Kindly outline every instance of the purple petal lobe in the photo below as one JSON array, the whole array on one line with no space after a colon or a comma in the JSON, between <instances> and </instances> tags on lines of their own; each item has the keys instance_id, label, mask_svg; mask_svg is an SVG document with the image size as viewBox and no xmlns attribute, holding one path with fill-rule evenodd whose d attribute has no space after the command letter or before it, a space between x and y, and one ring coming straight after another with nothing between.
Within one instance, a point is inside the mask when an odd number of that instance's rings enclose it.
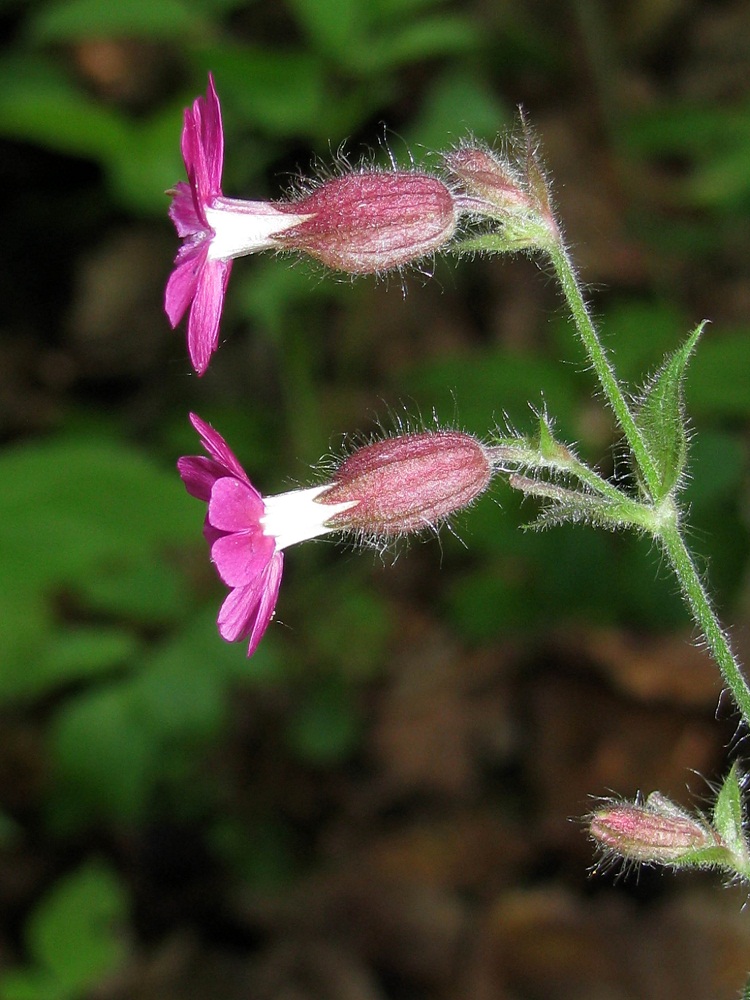
<instances>
[{"instance_id":1,"label":"purple petal lobe","mask_svg":"<svg viewBox=\"0 0 750 1000\"><path fill-rule=\"evenodd\" d=\"M200 376L205 372L218 341L219 325L225 292L231 268L231 260L209 260L209 250L215 234L207 220L207 211L215 199L222 196L221 177L223 162L223 132L220 106L213 79L209 73L207 93L195 100L191 108L185 109L181 148L189 183L182 181L175 186L169 213L180 237L186 241L179 251L165 291L165 310L173 328L177 325L190 307L188 326L188 348L193 366Z\"/></svg>"},{"instance_id":2,"label":"purple petal lobe","mask_svg":"<svg viewBox=\"0 0 750 1000\"><path fill-rule=\"evenodd\" d=\"M253 655L274 614L277 601L283 570L283 552L276 552L266 570L264 587L251 631L247 655Z\"/></svg>"},{"instance_id":3,"label":"purple petal lobe","mask_svg":"<svg viewBox=\"0 0 750 1000\"><path fill-rule=\"evenodd\" d=\"M201 443L213 460L224 469L226 473L241 480L249 486L251 490L260 495L247 477L245 471L237 460L234 453L219 432L214 430L212 426L200 418L197 413L190 413L190 422L200 435Z\"/></svg>"},{"instance_id":4,"label":"purple petal lobe","mask_svg":"<svg viewBox=\"0 0 750 1000\"><path fill-rule=\"evenodd\" d=\"M213 75L209 73L208 82L208 88L201 123L201 138L206 160L206 178L209 192L212 196L221 194L221 181L223 166L223 149L224 145L222 121L220 103L216 92Z\"/></svg>"},{"instance_id":5,"label":"purple petal lobe","mask_svg":"<svg viewBox=\"0 0 750 1000\"><path fill-rule=\"evenodd\" d=\"M283 554L279 552L274 554L263 575L245 587L234 588L225 600L220 610L217 623L220 634L227 641L235 641L250 634L248 656L253 654L272 618L277 600L283 569Z\"/></svg>"},{"instance_id":6,"label":"purple petal lobe","mask_svg":"<svg viewBox=\"0 0 750 1000\"><path fill-rule=\"evenodd\" d=\"M211 557L222 580L230 587L244 587L252 584L254 580L260 579L274 552L274 540L255 531L224 535L215 541L211 549Z\"/></svg>"},{"instance_id":7,"label":"purple petal lobe","mask_svg":"<svg viewBox=\"0 0 750 1000\"><path fill-rule=\"evenodd\" d=\"M227 284L231 270L231 260L206 260L199 275L188 322L188 348L191 360L195 370L200 375L204 374L208 366L211 356L217 347L220 318Z\"/></svg>"},{"instance_id":8,"label":"purple petal lobe","mask_svg":"<svg viewBox=\"0 0 750 1000\"><path fill-rule=\"evenodd\" d=\"M173 199L169 211L169 215L174 224L179 236L183 238L188 237L204 229L204 224L197 212L191 186L182 180L175 185Z\"/></svg>"},{"instance_id":9,"label":"purple petal lobe","mask_svg":"<svg viewBox=\"0 0 750 1000\"><path fill-rule=\"evenodd\" d=\"M257 617L257 611L261 596L261 591L256 585L238 588L232 590L222 604L217 620L218 629L222 638L230 643L245 637L252 629Z\"/></svg>"},{"instance_id":10,"label":"purple petal lobe","mask_svg":"<svg viewBox=\"0 0 750 1000\"><path fill-rule=\"evenodd\" d=\"M211 459L201 456L183 456L177 462L178 471L189 494L207 503L210 499L212 488L216 480L224 476L227 471Z\"/></svg>"},{"instance_id":11,"label":"purple petal lobe","mask_svg":"<svg viewBox=\"0 0 750 1000\"><path fill-rule=\"evenodd\" d=\"M243 481L260 497L260 495L250 483L247 476L242 467L222 436L196 414L190 413L190 419L191 423L200 436L202 444L211 457L229 474Z\"/></svg>"},{"instance_id":12,"label":"purple petal lobe","mask_svg":"<svg viewBox=\"0 0 750 1000\"><path fill-rule=\"evenodd\" d=\"M165 294L165 310L173 329L179 323L195 296L201 274L204 268L208 250L207 244L200 242L183 244L177 255L175 265L167 284Z\"/></svg>"},{"instance_id":13,"label":"purple petal lobe","mask_svg":"<svg viewBox=\"0 0 750 1000\"><path fill-rule=\"evenodd\" d=\"M208 517L212 526L223 531L232 532L245 531L254 529L262 533L259 522L264 512L264 504L256 490L244 482L234 478L225 477L218 480L213 486L208 511Z\"/></svg>"}]
</instances>

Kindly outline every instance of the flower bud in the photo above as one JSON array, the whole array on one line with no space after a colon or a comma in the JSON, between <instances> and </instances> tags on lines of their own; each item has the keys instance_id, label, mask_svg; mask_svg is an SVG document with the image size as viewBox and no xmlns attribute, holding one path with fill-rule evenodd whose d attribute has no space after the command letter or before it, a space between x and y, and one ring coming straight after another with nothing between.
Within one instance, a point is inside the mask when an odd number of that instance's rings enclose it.
<instances>
[{"instance_id":1,"label":"flower bud","mask_svg":"<svg viewBox=\"0 0 750 1000\"><path fill-rule=\"evenodd\" d=\"M656 791L644 802L610 804L589 817L589 833L607 851L626 860L667 864L695 864L701 861L701 853L722 847L720 838L709 825L693 816Z\"/></svg>"},{"instance_id":2,"label":"flower bud","mask_svg":"<svg viewBox=\"0 0 750 1000\"><path fill-rule=\"evenodd\" d=\"M500 211L511 211L518 208L527 209L531 207L530 199L519 177L511 165L502 161L500 157L480 147L465 145L444 155L445 163L459 179L467 193L483 200Z\"/></svg>"},{"instance_id":3,"label":"flower bud","mask_svg":"<svg viewBox=\"0 0 750 1000\"><path fill-rule=\"evenodd\" d=\"M353 529L373 538L387 540L400 534L435 526L452 513L467 506L487 489L492 473L492 463L482 444L469 434L456 431L411 433L374 442L359 449L344 461L334 475L332 484L316 501L325 504L356 502L350 509L333 515L327 523L332 527Z\"/></svg>"},{"instance_id":4,"label":"flower bud","mask_svg":"<svg viewBox=\"0 0 750 1000\"><path fill-rule=\"evenodd\" d=\"M452 193L442 181L430 175L418 172L369 170L351 173L325 181L308 195L292 202L277 203L279 210L311 217L275 235L277 246L305 253L332 268L355 274L382 272L418 260L443 246L449 241L456 229L457 211Z\"/></svg>"}]
</instances>

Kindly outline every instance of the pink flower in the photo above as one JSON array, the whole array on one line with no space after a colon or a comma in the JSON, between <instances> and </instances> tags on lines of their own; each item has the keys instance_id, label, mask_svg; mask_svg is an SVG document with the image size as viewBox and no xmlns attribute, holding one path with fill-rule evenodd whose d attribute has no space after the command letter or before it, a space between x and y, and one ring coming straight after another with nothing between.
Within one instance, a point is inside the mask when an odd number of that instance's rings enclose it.
<instances>
[{"instance_id":1,"label":"pink flower","mask_svg":"<svg viewBox=\"0 0 750 1000\"><path fill-rule=\"evenodd\" d=\"M356 500L327 506L314 503L315 499L326 487L297 490L264 499L254 486L222 437L194 413L190 418L209 456L181 457L176 465L188 492L208 504L204 532L211 549L211 558L222 580L231 589L220 610L217 622L220 634L227 642L249 638L248 656L254 652L274 614L283 570L283 549L291 544L335 530L326 524L330 517L353 506Z\"/></svg>"},{"instance_id":2,"label":"pink flower","mask_svg":"<svg viewBox=\"0 0 750 1000\"><path fill-rule=\"evenodd\" d=\"M219 576L231 590L218 615L218 631L227 642L249 637L248 656L254 652L274 614L283 568L283 548L334 531L355 531L363 540L386 545L395 537L437 527L447 517L470 504L487 489L493 470L492 453L471 435L456 431L415 432L372 442L357 449L335 470L329 483L264 498L257 490L222 437L195 414L189 416L209 456L180 457L177 467L189 493L207 504L204 532Z\"/></svg>"},{"instance_id":3,"label":"pink flower","mask_svg":"<svg viewBox=\"0 0 750 1000\"><path fill-rule=\"evenodd\" d=\"M183 242L175 260L175 266L166 286L165 311L174 329L188 310L188 349L193 366L199 375L203 375L218 344L219 325L225 293L234 258L276 245L270 236L307 219L291 210L283 211L266 202L252 202L226 198L222 196L223 136L221 111L212 76L210 74L206 97L200 97L185 111L181 147L189 183L179 182L175 187L169 214Z\"/></svg>"},{"instance_id":4,"label":"pink flower","mask_svg":"<svg viewBox=\"0 0 750 1000\"><path fill-rule=\"evenodd\" d=\"M453 238L460 213L473 210L473 199L457 198L441 179L418 171L363 169L312 184L309 192L286 202L246 201L224 197L221 187L223 140L221 109L211 75L206 94L185 111L181 148L189 181L176 184L169 214L183 242L166 288L165 310L174 328L188 311L188 349L195 371L202 376L218 343L219 323L233 258L269 249L302 252L330 267L351 274L380 273L417 261L445 246Z\"/></svg>"}]
</instances>

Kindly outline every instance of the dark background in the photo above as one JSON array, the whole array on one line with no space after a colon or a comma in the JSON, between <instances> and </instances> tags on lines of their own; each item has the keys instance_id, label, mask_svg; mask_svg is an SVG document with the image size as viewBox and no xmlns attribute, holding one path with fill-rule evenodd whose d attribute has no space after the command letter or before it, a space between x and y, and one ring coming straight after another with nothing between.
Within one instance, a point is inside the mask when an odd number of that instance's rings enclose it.
<instances>
[{"instance_id":1,"label":"dark background","mask_svg":"<svg viewBox=\"0 0 750 1000\"><path fill-rule=\"evenodd\" d=\"M747 649L750 182L750 7L736 2L434 2L430 0L205 0L0 2L0 68L0 436L0 979L6 1000L423 1000L735 998L750 967L745 890L720 891L718 876L589 872L596 855L579 822L596 796L654 790L706 808L736 741L736 721L657 554L644 542L576 527L521 533L535 513L503 484L440 537L380 555L322 541L289 550L276 620L253 659L218 638L214 621L222 595L201 538L202 507L185 495L173 462L198 449L186 415L193 408L222 431L264 493L310 481L310 467L355 434L437 421L486 435L500 424L528 433L544 400L562 436L609 472L614 432L548 274L526 258L434 262L434 274L344 281L304 262L258 257L235 262L217 354L203 380L191 375L182 330L171 332L161 307L176 243L164 191L184 175L178 147L182 112L214 72L226 122L225 194L251 198L279 198L314 161L330 166L342 144L351 159L426 163L470 132L486 141L513 127L521 103L538 133L565 229L619 371L634 390L700 319L712 320L691 367L687 398L694 428L689 532L738 650Z\"/></svg>"}]
</instances>

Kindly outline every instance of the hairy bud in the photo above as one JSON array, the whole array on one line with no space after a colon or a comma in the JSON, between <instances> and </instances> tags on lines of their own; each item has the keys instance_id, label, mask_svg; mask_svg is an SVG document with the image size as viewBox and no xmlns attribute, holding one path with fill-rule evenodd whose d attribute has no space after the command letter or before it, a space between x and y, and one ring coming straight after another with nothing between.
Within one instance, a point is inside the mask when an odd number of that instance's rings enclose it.
<instances>
[{"instance_id":1,"label":"hairy bud","mask_svg":"<svg viewBox=\"0 0 750 1000\"><path fill-rule=\"evenodd\" d=\"M445 162L452 172L457 176L468 193L484 200L496 209L509 211L519 208L529 208L532 204L517 173L510 164L502 161L500 157L480 147L469 145L464 145L444 155Z\"/></svg>"},{"instance_id":2,"label":"hairy bud","mask_svg":"<svg viewBox=\"0 0 750 1000\"><path fill-rule=\"evenodd\" d=\"M363 274L385 271L416 261L442 247L449 241L456 229L457 211L452 193L440 179L421 172L371 170L355 172L327 180L305 197L289 203L276 203L278 209L309 218L275 235L276 244L281 247L305 253L332 268L350 273Z\"/></svg>"},{"instance_id":3,"label":"hairy bud","mask_svg":"<svg viewBox=\"0 0 750 1000\"><path fill-rule=\"evenodd\" d=\"M316 499L321 504L357 503L348 510L333 515L327 523L333 527L353 529L373 538L387 540L395 536L435 526L448 516L472 503L489 485L493 465L483 445L469 434L456 431L437 431L407 434L374 442L359 449L346 459L333 476L333 484Z\"/></svg>"},{"instance_id":4,"label":"hairy bud","mask_svg":"<svg viewBox=\"0 0 750 1000\"><path fill-rule=\"evenodd\" d=\"M706 853L721 847L720 838L708 824L696 818L659 793L654 791L644 803L614 803L594 813L589 819L589 831L593 839L608 852L624 859L636 862L651 862L672 865L701 863Z\"/></svg>"}]
</instances>

